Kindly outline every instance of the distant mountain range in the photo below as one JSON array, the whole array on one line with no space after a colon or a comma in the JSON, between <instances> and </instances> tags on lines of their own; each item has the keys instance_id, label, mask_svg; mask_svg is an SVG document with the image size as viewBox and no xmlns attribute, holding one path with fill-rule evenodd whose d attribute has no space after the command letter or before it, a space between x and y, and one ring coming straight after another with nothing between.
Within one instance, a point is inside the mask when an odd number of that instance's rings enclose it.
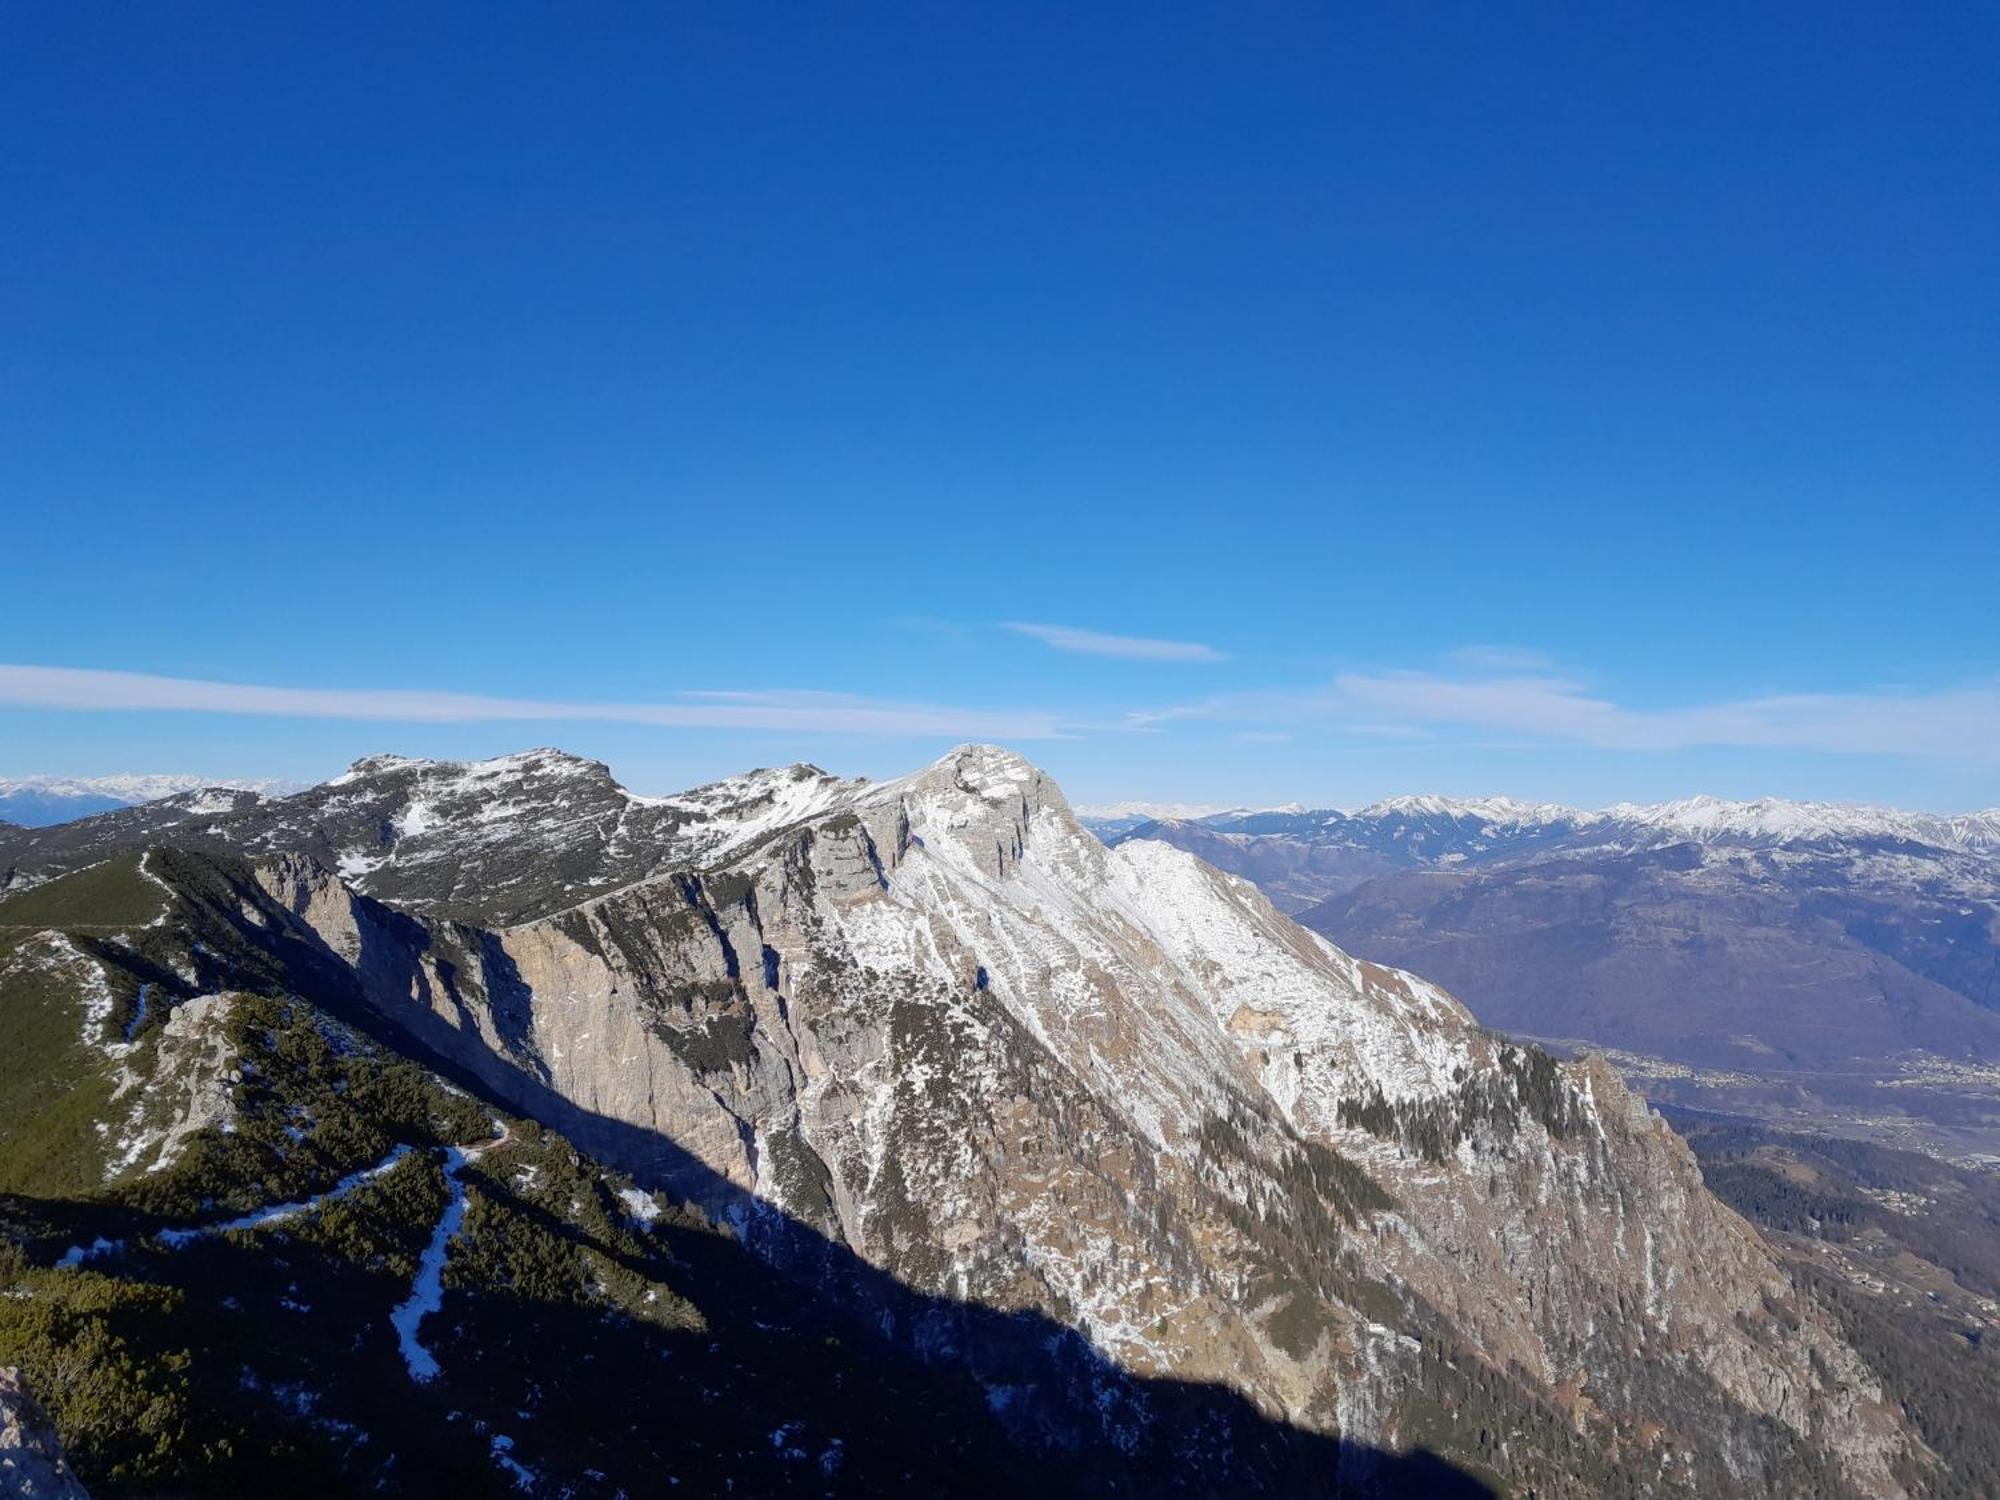
<instances>
[{"instance_id":1,"label":"distant mountain range","mask_svg":"<svg viewBox=\"0 0 2000 1500\"><path fill-rule=\"evenodd\" d=\"M302 789L304 783L274 779L249 780L212 778L180 774L119 774L85 778L50 776L0 778L0 822L32 827L51 825L122 807L151 802L165 797L215 787L277 795Z\"/></svg>"},{"instance_id":2,"label":"distant mountain range","mask_svg":"<svg viewBox=\"0 0 2000 1500\"><path fill-rule=\"evenodd\" d=\"M1706 798L1589 810L1495 798L1400 797L1354 812L1291 809L1133 822L1126 816L1095 825L1110 842L1157 838L1258 883L1280 907L1360 956L1417 969L1451 987L1486 1024L1550 1041L1606 1049L1655 1100L1749 1114L1794 1127L1837 1127L1959 1156L2000 1158L2000 810L1946 815L1824 803Z\"/></svg>"},{"instance_id":3,"label":"distant mountain range","mask_svg":"<svg viewBox=\"0 0 2000 1500\"><path fill-rule=\"evenodd\" d=\"M1410 853L1412 867L1452 853L1518 852L1521 839L1574 840L1587 847L1687 841L1758 846L1896 841L1957 850L2000 852L2000 807L1962 814L1938 814L1862 804L1764 799L1735 801L1702 795L1658 804L1623 803L1597 810L1504 797L1469 798L1413 795L1385 799L1354 811L1311 809L1298 803L1260 809L1129 802L1081 809L1080 820L1102 836L1123 836L1154 824L1192 824L1218 833L1293 836L1322 846Z\"/></svg>"}]
</instances>

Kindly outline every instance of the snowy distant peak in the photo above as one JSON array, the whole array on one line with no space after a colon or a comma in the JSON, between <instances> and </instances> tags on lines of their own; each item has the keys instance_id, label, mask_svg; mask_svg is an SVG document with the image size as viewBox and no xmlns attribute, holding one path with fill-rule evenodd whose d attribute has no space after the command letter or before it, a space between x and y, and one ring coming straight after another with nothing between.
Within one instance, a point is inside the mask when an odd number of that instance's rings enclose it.
<instances>
[{"instance_id":1,"label":"snowy distant peak","mask_svg":"<svg viewBox=\"0 0 2000 1500\"><path fill-rule=\"evenodd\" d=\"M269 779L218 778L187 774L140 774L125 773L93 777L36 776L0 778L0 820L28 826L48 826L120 808L213 791L216 807L234 805L234 799L223 794L257 797L282 795L300 789L303 783Z\"/></svg>"},{"instance_id":2,"label":"snowy distant peak","mask_svg":"<svg viewBox=\"0 0 2000 1500\"><path fill-rule=\"evenodd\" d=\"M2000 808L1992 808L1980 812L1946 816L1942 819L1955 846L1978 851L2000 853Z\"/></svg>"},{"instance_id":3,"label":"snowy distant peak","mask_svg":"<svg viewBox=\"0 0 2000 1500\"><path fill-rule=\"evenodd\" d=\"M1386 812L1477 818L1496 828L1566 828L1614 839L1626 836L1670 837L1701 843L1739 843L1761 845L1857 842L1908 842L1962 850L2000 849L2000 813L1993 810L1959 815L1941 815L1860 804L1805 801L1768 797L1743 801L1698 795L1658 804L1621 803L1599 811L1519 802L1509 798L1455 799L1433 797L1397 798L1362 810L1356 818L1376 817Z\"/></svg>"},{"instance_id":4,"label":"snowy distant peak","mask_svg":"<svg viewBox=\"0 0 2000 1500\"><path fill-rule=\"evenodd\" d=\"M1856 841L1908 842L1966 850L2000 848L2000 815L1992 811L1953 816L1914 812L1876 806L1764 798L1751 801L1730 801L1704 795L1651 806L1620 804L1603 815L1615 823L1664 831L1700 842L1739 842L1781 844Z\"/></svg>"},{"instance_id":5,"label":"snowy distant peak","mask_svg":"<svg viewBox=\"0 0 2000 1500\"><path fill-rule=\"evenodd\" d=\"M305 783L270 778L256 779L210 777L193 774L137 774L126 773L91 777L32 776L0 779L0 797L29 791L58 796L103 796L127 805L153 801L164 797L207 788L221 788L259 792L268 795L301 788Z\"/></svg>"},{"instance_id":6,"label":"snowy distant peak","mask_svg":"<svg viewBox=\"0 0 2000 1500\"><path fill-rule=\"evenodd\" d=\"M1075 811L1079 817L1091 822L1192 821L1221 814L1248 812L1248 808L1232 808L1208 804L1157 802L1141 800L1127 800L1114 803L1092 804L1076 807ZM1295 804L1285 810L1303 810Z\"/></svg>"},{"instance_id":7,"label":"snowy distant peak","mask_svg":"<svg viewBox=\"0 0 2000 1500\"><path fill-rule=\"evenodd\" d=\"M1583 825L1600 820L1604 815L1556 804L1526 802L1505 796L1457 799L1433 795L1399 796L1368 805L1352 815L1355 819L1420 818L1443 818L1502 827L1515 826L1535 827L1556 824Z\"/></svg>"},{"instance_id":8,"label":"snowy distant peak","mask_svg":"<svg viewBox=\"0 0 2000 1500\"><path fill-rule=\"evenodd\" d=\"M1486 834L1531 833L1541 837L1586 837L1595 842L1682 840L1700 843L1779 845L1818 843L1905 842L1972 852L2000 852L2000 808L1948 816L1868 805L1765 798L1738 801L1702 795L1656 804L1623 803L1596 810L1498 796L1459 798L1428 794L1387 798L1350 813L1326 808L1287 816L1279 810L1261 814L1225 813L1189 820L1216 831L1310 836L1317 830L1358 832L1371 826L1391 828L1415 823L1477 828Z\"/></svg>"},{"instance_id":9,"label":"snowy distant peak","mask_svg":"<svg viewBox=\"0 0 2000 1500\"><path fill-rule=\"evenodd\" d=\"M1502 796L1463 797L1423 794L1389 797L1353 811L1289 807L1204 813L1192 807L1131 802L1083 809L1084 823L1110 842L1186 828L1197 834L1282 838L1314 844L1330 841L1357 848L1394 841L1400 849L1438 852L1459 846L1467 855L1503 852L1519 843L1541 849L1657 846L1665 841L1760 847L1812 845L1911 844L1980 855L2000 854L2000 808L1957 814L1934 814L1867 805L1765 798L1735 801L1704 794L1657 804L1623 803L1597 810Z\"/></svg>"},{"instance_id":10,"label":"snowy distant peak","mask_svg":"<svg viewBox=\"0 0 2000 1500\"><path fill-rule=\"evenodd\" d=\"M1700 839L1733 838L1785 842L1862 834L1872 837L1900 837L1922 826L1927 819L1886 809L1763 798L1750 801L1729 801L1704 794L1655 805L1620 804L1607 811L1619 822L1666 829Z\"/></svg>"}]
</instances>

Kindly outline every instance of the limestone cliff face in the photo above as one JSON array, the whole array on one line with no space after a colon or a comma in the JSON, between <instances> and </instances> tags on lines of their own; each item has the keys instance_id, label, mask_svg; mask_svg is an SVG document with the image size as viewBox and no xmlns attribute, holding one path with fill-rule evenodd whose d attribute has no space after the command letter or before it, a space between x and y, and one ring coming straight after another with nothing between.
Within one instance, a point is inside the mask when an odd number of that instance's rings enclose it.
<instances>
[{"instance_id":1,"label":"limestone cliff face","mask_svg":"<svg viewBox=\"0 0 2000 1500\"><path fill-rule=\"evenodd\" d=\"M61 1444L43 1411L23 1385L16 1368L0 1368L0 1493L28 1500L88 1500L87 1492L71 1473Z\"/></svg>"},{"instance_id":2,"label":"limestone cliff face","mask_svg":"<svg viewBox=\"0 0 2000 1500\"><path fill-rule=\"evenodd\" d=\"M1416 977L1357 961L1279 915L1250 885L1157 842L1106 849L1076 824L1056 786L1018 756L967 746L913 777L873 786L800 773L801 794L714 800L710 814L676 823L677 847L705 853L620 888L492 928L421 919L357 894L312 858L278 855L258 867L263 888L347 967L380 1013L636 1177L689 1194L776 1254L801 1254L799 1225L924 1291L1063 1318L1124 1369L1229 1383L1278 1416L1380 1446L1453 1445L1550 1493L1595 1491L1551 1446L1571 1441L1667 1491L1900 1494L1890 1466L1907 1441L1852 1354L1798 1298L1752 1230L1710 1198L1678 1138L1598 1064L1562 1065L1483 1033L1452 998ZM1482 1446L1475 1434L1490 1407L1507 1423L1544 1422L1543 1437ZM998 1367L983 1374L997 1409L1017 1399ZM1133 1420L1107 1392L1096 1420ZM950 1342L949 1327L908 1333Z\"/></svg>"}]
</instances>

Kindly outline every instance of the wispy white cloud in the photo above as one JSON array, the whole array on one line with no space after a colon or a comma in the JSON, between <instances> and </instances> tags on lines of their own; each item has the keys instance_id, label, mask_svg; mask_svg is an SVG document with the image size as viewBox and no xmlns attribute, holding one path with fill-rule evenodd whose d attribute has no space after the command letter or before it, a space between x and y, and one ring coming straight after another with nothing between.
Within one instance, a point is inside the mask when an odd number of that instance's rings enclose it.
<instances>
[{"instance_id":1,"label":"wispy white cloud","mask_svg":"<svg viewBox=\"0 0 2000 1500\"><path fill-rule=\"evenodd\" d=\"M1059 736L1056 716L1039 711L991 711L951 706L914 704L814 692L712 692L683 694L665 703L617 703L524 699L428 690L302 688L220 682L100 670L0 664L0 704L55 709L171 711L403 722L561 721L630 723L674 728L815 732L1032 740Z\"/></svg>"},{"instance_id":2,"label":"wispy white cloud","mask_svg":"<svg viewBox=\"0 0 2000 1500\"><path fill-rule=\"evenodd\" d=\"M1417 672L1343 674L1334 682L1334 702L1359 707L1377 718L1513 732L1610 749L1675 750L1706 746L1764 747L1982 760L2000 759L2000 684L1980 683L1939 690L1781 694L1663 709L1632 708L1595 693L1578 680L1557 676L1449 677Z\"/></svg>"},{"instance_id":3,"label":"wispy white cloud","mask_svg":"<svg viewBox=\"0 0 2000 1500\"><path fill-rule=\"evenodd\" d=\"M1554 669L1555 661L1548 653L1534 648L1492 644L1474 644L1458 648L1448 653L1447 659L1458 669L1469 672L1546 672Z\"/></svg>"},{"instance_id":4,"label":"wispy white cloud","mask_svg":"<svg viewBox=\"0 0 2000 1500\"><path fill-rule=\"evenodd\" d=\"M1341 724L1341 729L1345 734L1392 740L1420 740L1432 737L1432 731L1411 724L1353 722Z\"/></svg>"},{"instance_id":5,"label":"wispy white cloud","mask_svg":"<svg viewBox=\"0 0 2000 1500\"><path fill-rule=\"evenodd\" d=\"M1006 622L1003 628L1040 641L1055 649L1076 653L1136 660L1184 662L1220 662L1228 659L1225 653L1205 644L1111 634L1060 625L1026 622Z\"/></svg>"},{"instance_id":6,"label":"wispy white cloud","mask_svg":"<svg viewBox=\"0 0 2000 1500\"><path fill-rule=\"evenodd\" d=\"M1667 708L1630 707L1576 677L1550 673L1453 674L1379 670L1342 673L1327 684L1309 689L1235 694L1135 713L1127 721L1132 728L1154 728L1184 719L1269 727L1325 722L1350 733L1416 738L1456 730L1504 733L1530 743L1569 743L1611 750L1669 751L1703 747L1752 747L2000 762L2000 683L1979 681L1941 689L1776 694Z\"/></svg>"}]
</instances>

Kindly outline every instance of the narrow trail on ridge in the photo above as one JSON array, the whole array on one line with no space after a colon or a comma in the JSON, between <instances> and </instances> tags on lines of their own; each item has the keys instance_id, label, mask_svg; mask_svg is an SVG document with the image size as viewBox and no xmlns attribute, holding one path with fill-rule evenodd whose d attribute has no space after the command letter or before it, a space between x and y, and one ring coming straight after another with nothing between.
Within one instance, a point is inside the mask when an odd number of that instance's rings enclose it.
<instances>
[{"instance_id":1,"label":"narrow trail on ridge","mask_svg":"<svg viewBox=\"0 0 2000 1500\"><path fill-rule=\"evenodd\" d=\"M511 1141L511 1128L497 1117L493 1122L498 1133L494 1139L476 1147L454 1145L447 1148L444 1173L450 1197L421 1258L409 1297L392 1312L391 1319L411 1379L424 1384L437 1377L440 1368L436 1357L422 1343L417 1334L425 1317L442 1305L442 1274L451 1244L462 1227L467 1201L462 1175L466 1165L503 1148Z\"/></svg>"}]
</instances>

